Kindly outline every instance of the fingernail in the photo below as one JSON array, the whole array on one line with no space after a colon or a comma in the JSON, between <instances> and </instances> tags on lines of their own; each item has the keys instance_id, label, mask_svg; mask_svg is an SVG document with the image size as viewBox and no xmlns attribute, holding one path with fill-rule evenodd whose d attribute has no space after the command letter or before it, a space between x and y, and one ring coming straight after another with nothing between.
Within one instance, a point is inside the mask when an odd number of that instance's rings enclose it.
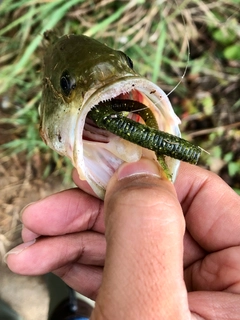
<instances>
[{"instance_id":1,"label":"fingernail","mask_svg":"<svg viewBox=\"0 0 240 320\"><path fill-rule=\"evenodd\" d=\"M7 262L7 257L12 254L18 254L20 253L32 245L36 242L36 239L33 239L33 240L26 242L23 243L12 249L4 255L3 259L6 264Z\"/></svg>"},{"instance_id":2,"label":"fingernail","mask_svg":"<svg viewBox=\"0 0 240 320\"><path fill-rule=\"evenodd\" d=\"M133 176L138 175L148 175L155 176L159 178L163 177L163 172L161 168L156 161L147 159L146 158L142 158L142 159L136 162L129 163L125 163L119 168L118 173L118 180L124 179L124 178Z\"/></svg>"},{"instance_id":3,"label":"fingernail","mask_svg":"<svg viewBox=\"0 0 240 320\"><path fill-rule=\"evenodd\" d=\"M26 208L35 203L35 200L34 202L30 202L30 203L23 207L19 214L19 219L22 223L22 218L23 212L24 212Z\"/></svg>"}]
</instances>

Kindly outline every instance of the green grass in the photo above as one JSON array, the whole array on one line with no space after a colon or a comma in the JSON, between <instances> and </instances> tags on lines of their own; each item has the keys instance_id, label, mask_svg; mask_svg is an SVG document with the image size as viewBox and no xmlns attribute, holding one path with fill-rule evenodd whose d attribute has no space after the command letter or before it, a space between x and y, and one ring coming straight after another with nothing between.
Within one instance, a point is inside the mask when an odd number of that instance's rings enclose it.
<instances>
[{"instance_id":1,"label":"green grass","mask_svg":"<svg viewBox=\"0 0 240 320\"><path fill-rule=\"evenodd\" d=\"M239 181L240 135L240 109L239 86L240 75L239 51L239 10L240 0L205 1L201 0L165 1L146 1L142 0L120 1L92 1L66 0L49 1L23 0L19 1L5 0L0 5L0 113L0 130L4 130L1 149L2 158L24 151L30 158L37 152L41 152L44 158L50 155L58 172L65 161L47 148L39 137L37 108L40 102L41 90L41 77L42 35L45 30L55 28L59 34L71 33L84 34L94 37L114 48L125 51L133 60L136 70L142 75L155 82L167 92L171 92L176 87L169 97L177 113L183 121L182 129L186 138L191 140L210 152L210 156L203 157L201 164L223 175L229 184L237 190L240 189ZM222 160L222 166L220 170L214 167L215 158ZM45 175L52 170L50 166L45 169ZM217 144L220 148L220 153L214 149ZM187 65L188 68L185 76L182 80ZM217 129L222 127L221 134ZM203 133L207 128L209 133Z\"/></svg>"}]
</instances>

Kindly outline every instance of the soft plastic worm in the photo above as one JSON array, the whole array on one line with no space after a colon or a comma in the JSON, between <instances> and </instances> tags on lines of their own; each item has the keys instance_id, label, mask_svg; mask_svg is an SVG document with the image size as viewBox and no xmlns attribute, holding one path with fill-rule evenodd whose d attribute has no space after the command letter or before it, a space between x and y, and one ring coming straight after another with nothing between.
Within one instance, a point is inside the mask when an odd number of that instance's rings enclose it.
<instances>
[{"instance_id":1,"label":"soft plastic worm","mask_svg":"<svg viewBox=\"0 0 240 320\"><path fill-rule=\"evenodd\" d=\"M111 101L102 102L93 108L88 115L99 127L107 130L117 135L126 140L155 152L157 156L167 156L194 164L198 162L202 149L183 139L168 133L159 130L155 128L154 120L152 120L154 117L151 111L144 105L139 102L132 100L109 100ZM147 125L142 124L132 120L122 115L119 111L127 111L134 112L140 115ZM152 121L152 127L149 126Z\"/></svg>"},{"instance_id":2,"label":"soft plastic worm","mask_svg":"<svg viewBox=\"0 0 240 320\"><path fill-rule=\"evenodd\" d=\"M125 100L117 99L113 99L113 100L99 104L107 105L108 109L111 105L111 108L115 111L120 112L122 111L133 112L137 114L142 117L142 118L145 122L147 126L157 129L158 129L158 125L156 120L151 110L148 108L143 104L137 101L127 99Z\"/></svg>"}]
</instances>

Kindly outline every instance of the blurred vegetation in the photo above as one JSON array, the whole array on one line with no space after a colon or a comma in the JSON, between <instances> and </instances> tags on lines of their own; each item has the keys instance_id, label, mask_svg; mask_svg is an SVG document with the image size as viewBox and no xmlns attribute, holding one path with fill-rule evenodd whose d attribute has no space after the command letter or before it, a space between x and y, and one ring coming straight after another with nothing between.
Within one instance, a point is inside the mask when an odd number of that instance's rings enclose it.
<instances>
[{"instance_id":1,"label":"blurred vegetation","mask_svg":"<svg viewBox=\"0 0 240 320\"><path fill-rule=\"evenodd\" d=\"M54 1L42 0L4 0L0 5L0 123L1 164L9 160L12 155L26 156L29 162L36 154L40 155L45 176L53 171L60 173L71 168L62 157L53 152L41 141L38 131L38 114L37 109L41 96L41 63L42 49L41 44L43 31L54 28L60 34L73 33L90 35L112 47L125 51L131 58L138 72L156 83L167 92L176 112L182 120L182 130L184 138L192 141L208 151L210 155L204 154L200 164L217 173L239 193L240 187L240 34L240 0L220 0L216 1L186 0L181 1L137 0L123 1L101 0L58 0Z\"/></svg>"}]
</instances>

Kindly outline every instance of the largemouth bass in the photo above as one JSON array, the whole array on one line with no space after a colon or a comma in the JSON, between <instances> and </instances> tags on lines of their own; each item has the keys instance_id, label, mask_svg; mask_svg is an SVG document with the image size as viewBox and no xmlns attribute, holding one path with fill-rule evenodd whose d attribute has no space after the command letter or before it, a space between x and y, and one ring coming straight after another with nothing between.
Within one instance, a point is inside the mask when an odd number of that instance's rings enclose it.
<instances>
[{"instance_id":1,"label":"largemouth bass","mask_svg":"<svg viewBox=\"0 0 240 320\"><path fill-rule=\"evenodd\" d=\"M143 156L154 159L160 163L174 182L179 164L179 159L185 160L183 149L184 143L181 144L179 125L180 121L174 112L170 102L163 90L150 81L142 77L134 70L132 60L124 53L113 49L93 39L83 35L65 35L59 38L52 31L48 31L44 35L46 45L43 60L43 86L41 103L39 108L40 118L40 134L45 143L60 154L70 158L79 175L80 179L87 181L98 196L104 198L105 189L110 178L120 165L124 162L133 162L138 160ZM200 154L200 149L195 149L192 156L191 146L186 144L185 151L190 162L196 163ZM165 134L161 141L161 147L157 149L149 148L158 140L155 136L159 130ZM151 137L142 134L146 129L151 131ZM166 153L166 145L171 152ZM121 129L119 120L123 121ZM135 129L134 123L139 126ZM124 123L130 123L127 127ZM138 133L138 139L134 135Z\"/></svg>"}]
</instances>

